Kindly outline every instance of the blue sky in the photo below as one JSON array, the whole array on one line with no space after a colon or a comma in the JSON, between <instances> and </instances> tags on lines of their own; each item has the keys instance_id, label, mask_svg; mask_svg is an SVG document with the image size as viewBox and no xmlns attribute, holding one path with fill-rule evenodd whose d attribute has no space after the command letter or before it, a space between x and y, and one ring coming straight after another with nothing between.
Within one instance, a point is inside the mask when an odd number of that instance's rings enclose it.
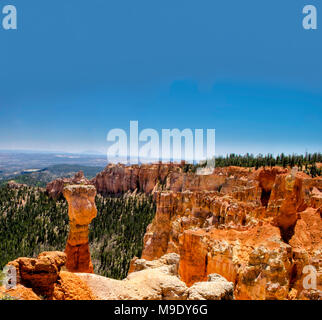
<instances>
[{"instance_id":1,"label":"blue sky","mask_svg":"<svg viewBox=\"0 0 322 320\"><path fill-rule=\"evenodd\" d=\"M130 120L138 120L140 129L148 128L161 129L216 128L216 154L252 152L256 153L298 153L322 151L321 137L322 77L322 1L278 0L264 1L252 0L193 0L67 0L0 0L0 8L9 3L16 5L18 12L18 30L5 31L0 26L0 149L24 149L78 152L89 150L105 151L107 147L106 136L109 130L115 128L128 129ZM304 30L302 26L302 9L307 4L316 5L318 12L318 30Z\"/></svg>"}]
</instances>

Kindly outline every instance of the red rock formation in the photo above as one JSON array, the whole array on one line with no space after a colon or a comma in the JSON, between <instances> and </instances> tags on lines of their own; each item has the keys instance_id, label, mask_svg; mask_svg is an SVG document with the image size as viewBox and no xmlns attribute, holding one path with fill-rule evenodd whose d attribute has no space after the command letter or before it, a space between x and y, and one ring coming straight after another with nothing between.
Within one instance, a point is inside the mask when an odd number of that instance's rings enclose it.
<instances>
[{"instance_id":1,"label":"red rock formation","mask_svg":"<svg viewBox=\"0 0 322 320\"><path fill-rule=\"evenodd\" d=\"M304 266L310 266L314 267L317 273L317 290L312 293L322 299L322 258L321 241L322 219L321 220L322 212L322 206L318 209L309 208L299 214L299 218L294 229L294 234L288 243L292 246L293 252L293 259L294 261L292 278L293 286L296 291L299 298L306 299L310 298L311 292L303 287L303 280L306 275L303 271Z\"/></svg>"},{"instance_id":2,"label":"red rock formation","mask_svg":"<svg viewBox=\"0 0 322 320\"><path fill-rule=\"evenodd\" d=\"M69 205L68 215L69 213L70 230L65 251L67 255L67 259L66 266L69 271L74 272L82 272L93 273L93 268L89 251L88 236L88 225L97 214L97 211L95 203L96 190L94 186L88 185L69 185L64 188L63 193Z\"/></svg>"},{"instance_id":3,"label":"red rock formation","mask_svg":"<svg viewBox=\"0 0 322 320\"><path fill-rule=\"evenodd\" d=\"M90 181L86 179L81 171L72 178L57 179L48 184L46 190L53 198L57 198L62 194L64 186L71 184L91 184L95 186L98 193L105 194L119 194L130 191L132 192L136 190L140 192L151 193L157 190L165 190L177 192L188 191L216 191L222 188L226 191L239 183L243 186L243 178L248 176L252 169L238 167L216 168L212 175L197 175L191 172L185 173L183 164L173 163L164 164L160 163L150 164L125 166L121 164L110 164L100 173Z\"/></svg>"},{"instance_id":4,"label":"red rock formation","mask_svg":"<svg viewBox=\"0 0 322 320\"><path fill-rule=\"evenodd\" d=\"M84 175L83 171L78 171L73 178L60 178L53 181L47 184L46 189L47 193L53 198L56 199L63 195L63 190L65 186L70 185L80 184L83 185L87 185L91 184L90 181L85 178Z\"/></svg>"},{"instance_id":5,"label":"red rock formation","mask_svg":"<svg viewBox=\"0 0 322 320\"><path fill-rule=\"evenodd\" d=\"M19 283L14 288L7 290L0 286L0 297L4 295L21 300L39 300L43 299L50 300L131 300L195 300L199 299L208 300L233 300L233 284L217 274L210 275L206 282L198 282L191 288L187 288L186 284L178 278L179 255L171 253L151 262L140 259L132 259L132 271L125 280L111 279L93 274L83 273L76 274L60 270L67 256L62 252L47 252L41 254L37 259L19 258L9 264L15 266L19 275Z\"/></svg>"},{"instance_id":6,"label":"red rock formation","mask_svg":"<svg viewBox=\"0 0 322 320\"><path fill-rule=\"evenodd\" d=\"M32 289L22 286L24 285L19 284L14 287L15 288L7 289L6 291L5 287L0 287L0 301L2 297L10 297L11 299L20 300L41 300L41 299Z\"/></svg>"},{"instance_id":7,"label":"red rock formation","mask_svg":"<svg viewBox=\"0 0 322 320\"><path fill-rule=\"evenodd\" d=\"M175 252L180 254L179 275L189 286L198 281L205 281L209 273L217 273L236 284L235 295L237 299L271 299L312 298L318 295L315 291L306 292L301 285L303 278L302 270L305 265L311 264L316 266L318 271L321 266L321 254L322 250L321 237L321 223L320 206L322 186L322 178L313 179L304 173L282 168L275 168L252 170L233 167L218 169L208 179L212 180L212 186L221 180L221 187L211 191L156 192L157 210L155 218L145 234L142 258L152 260L159 258L166 253Z\"/></svg>"},{"instance_id":8,"label":"red rock formation","mask_svg":"<svg viewBox=\"0 0 322 320\"><path fill-rule=\"evenodd\" d=\"M311 264L316 270L321 271L321 231L322 181L320 177L314 179L302 172L279 167L258 169L234 167L216 168L211 175L201 176L191 173L185 173L182 164L154 164L138 166L109 165L91 181L100 193L106 194L111 193L115 194L136 190L148 193L153 193L157 203L157 212L145 235L142 257L147 260L155 260L168 253L180 253L179 274L189 287L197 282L205 281L208 275L214 273L220 274L235 284L235 298L240 299L314 299L319 298L321 287L321 278L318 279L318 290L308 290L303 287L303 268ZM81 234L80 239L87 238L86 229L75 232ZM75 262L81 256L89 256L88 252L75 254ZM85 245L84 250L89 247Z\"/></svg>"},{"instance_id":9,"label":"red rock formation","mask_svg":"<svg viewBox=\"0 0 322 320\"><path fill-rule=\"evenodd\" d=\"M37 295L39 295L51 297L54 289L54 285L58 279L61 268L65 264L66 260L66 255L61 252L45 252L40 254L37 258L19 258L7 264L13 266L17 269L17 282L27 287L32 288Z\"/></svg>"},{"instance_id":10,"label":"red rock formation","mask_svg":"<svg viewBox=\"0 0 322 320\"><path fill-rule=\"evenodd\" d=\"M92 292L92 291L84 281L80 277L73 273L64 271L60 271L59 278L55 285L52 299L55 300L97 300L96 296Z\"/></svg>"},{"instance_id":11,"label":"red rock formation","mask_svg":"<svg viewBox=\"0 0 322 320\"><path fill-rule=\"evenodd\" d=\"M99 299L104 300L201 300L230 300L234 299L233 293L234 285L223 277L217 274L213 274L208 277L207 281L196 283L192 288L187 288L186 284L178 278L178 269L179 255L173 253L162 256L159 260L147 261L143 259L133 259L131 263L131 271L125 280L116 280L92 274L77 274L92 290Z\"/></svg>"},{"instance_id":12,"label":"red rock formation","mask_svg":"<svg viewBox=\"0 0 322 320\"><path fill-rule=\"evenodd\" d=\"M43 252L36 258L19 258L7 264L15 267L17 272L17 285L13 288L6 290L3 287L1 291L8 295L20 300L39 300L43 299L54 300L94 300L95 298L88 286L78 277L74 274L66 271L61 271L62 267L65 265L67 258L65 253L56 251L58 252Z\"/></svg>"},{"instance_id":13,"label":"red rock formation","mask_svg":"<svg viewBox=\"0 0 322 320\"><path fill-rule=\"evenodd\" d=\"M180 164L164 164L158 163L156 164L127 166L118 164L118 165L111 164L109 165L91 181L95 186L98 192L104 194L112 193L113 194L117 194L129 191L137 190L142 192L151 193L157 184L175 184L175 181L167 181L170 174L174 176L176 172L183 172Z\"/></svg>"},{"instance_id":14,"label":"red rock formation","mask_svg":"<svg viewBox=\"0 0 322 320\"><path fill-rule=\"evenodd\" d=\"M239 177L248 173L249 169L237 167L221 168L216 169L213 175L197 175L193 173L184 173L183 164L170 163L168 164L156 163L158 164L137 165L127 166L110 164L91 181L99 193L106 194L110 193L115 194L136 190L147 193L150 193L157 189L167 190L177 192L188 190L193 191L198 191L202 190L215 191L219 189L226 180L226 176L232 176Z\"/></svg>"},{"instance_id":15,"label":"red rock formation","mask_svg":"<svg viewBox=\"0 0 322 320\"><path fill-rule=\"evenodd\" d=\"M223 276L228 280L236 284L235 291L235 299L281 299L286 298L289 290L289 283L291 268L290 257L291 259L291 251L289 246L281 241L279 229L267 224L254 227L247 231L227 230L214 229L208 232L202 229L185 231L181 237L180 259L179 273L184 281L190 286L197 281L204 281L209 273L217 273Z\"/></svg>"}]
</instances>

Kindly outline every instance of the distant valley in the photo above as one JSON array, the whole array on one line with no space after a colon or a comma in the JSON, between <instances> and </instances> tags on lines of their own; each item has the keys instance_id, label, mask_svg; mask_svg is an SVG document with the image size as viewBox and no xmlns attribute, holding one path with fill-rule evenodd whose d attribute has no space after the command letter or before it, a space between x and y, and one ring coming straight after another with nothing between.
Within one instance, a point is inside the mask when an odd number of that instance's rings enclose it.
<instances>
[{"instance_id":1,"label":"distant valley","mask_svg":"<svg viewBox=\"0 0 322 320\"><path fill-rule=\"evenodd\" d=\"M63 177L70 177L74 176L76 172L82 170L86 178L91 179L106 166L107 162L106 157L102 155L91 155L61 154L39 153L26 153L4 152L0 152L0 184L4 184L8 181L13 180L19 183L26 184L30 186L45 187L47 183L55 179Z\"/></svg>"}]
</instances>

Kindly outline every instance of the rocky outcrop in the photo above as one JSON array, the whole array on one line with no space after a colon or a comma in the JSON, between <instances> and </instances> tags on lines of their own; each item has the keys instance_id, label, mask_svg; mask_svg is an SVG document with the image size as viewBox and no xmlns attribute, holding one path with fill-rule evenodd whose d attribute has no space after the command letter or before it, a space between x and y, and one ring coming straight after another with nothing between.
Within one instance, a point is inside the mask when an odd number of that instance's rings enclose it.
<instances>
[{"instance_id":1,"label":"rocky outcrop","mask_svg":"<svg viewBox=\"0 0 322 320\"><path fill-rule=\"evenodd\" d=\"M61 270L65 264L67 259L66 254L62 252L43 252L36 258L20 258L8 263L8 266L12 266L16 268L17 281L17 285L9 290L2 289L6 294L17 299L26 300L38 300L42 299L55 300L92 300L96 298L85 283L75 275Z\"/></svg>"},{"instance_id":2,"label":"rocky outcrop","mask_svg":"<svg viewBox=\"0 0 322 320\"><path fill-rule=\"evenodd\" d=\"M186 191L177 193L171 192L159 192L155 194L157 205L156 215L151 225L149 225L144 238L144 249L141 257L151 260L156 259L168 252L175 252L179 253L179 235L188 229L197 228L222 228L226 226L233 227L237 229L246 229L258 223L257 218L263 214L263 208L260 207L257 199L251 200L247 202L238 200L234 197L241 195L234 195L232 196L217 192L194 192ZM251 193L248 197L254 197Z\"/></svg>"},{"instance_id":3,"label":"rocky outcrop","mask_svg":"<svg viewBox=\"0 0 322 320\"><path fill-rule=\"evenodd\" d=\"M70 178L59 178L47 184L46 189L47 193L53 198L56 199L62 196L64 187L68 185L77 185L75 184L84 185L91 185L90 181L85 178L83 171L78 171L80 172L76 173L74 177Z\"/></svg>"},{"instance_id":4,"label":"rocky outcrop","mask_svg":"<svg viewBox=\"0 0 322 320\"><path fill-rule=\"evenodd\" d=\"M228 280L236 284L235 291L236 299L274 299L286 298L289 290L289 282L291 270L291 247L281 241L279 229L267 224L249 229L247 232L234 230L222 230L214 229L208 232L204 230L188 230L184 232L180 239L181 243L180 251L181 257L179 269L179 273L183 281L190 285L194 284L197 281L205 281L208 274L217 273L223 276Z\"/></svg>"},{"instance_id":5,"label":"rocky outcrop","mask_svg":"<svg viewBox=\"0 0 322 320\"><path fill-rule=\"evenodd\" d=\"M16 286L8 290L0 287L0 295L6 295L21 300L39 300L43 299L52 300L201 300L233 300L234 285L218 274L209 275L207 281L196 283L190 288L179 278L178 271L180 256L174 253L167 254L154 261L149 261L142 259L134 258L131 263L131 272L125 280L116 280L88 273L72 273L62 270L67 256L62 252L44 252L36 258L20 258L8 264L16 268L18 276L18 282Z\"/></svg>"},{"instance_id":6,"label":"rocky outcrop","mask_svg":"<svg viewBox=\"0 0 322 320\"><path fill-rule=\"evenodd\" d=\"M321 241L322 219L321 220L322 212L322 206L318 209L309 208L299 214L299 218L294 229L294 234L289 242L292 247L294 265L293 263L292 286L296 291L298 297L302 299L322 299L322 250ZM316 271L317 276L316 281L316 290L308 290L303 286L305 278L311 273Z\"/></svg>"},{"instance_id":7,"label":"rocky outcrop","mask_svg":"<svg viewBox=\"0 0 322 320\"><path fill-rule=\"evenodd\" d=\"M220 275L216 274L209 274L207 282L197 282L192 285L187 291L187 300L234 300L234 286L232 282L228 282L225 278Z\"/></svg>"},{"instance_id":8,"label":"rocky outcrop","mask_svg":"<svg viewBox=\"0 0 322 320\"><path fill-rule=\"evenodd\" d=\"M7 289L4 287L0 287L0 300L5 298L13 300L41 300L41 298L30 288L24 287L23 285L19 284L14 287L9 289Z\"/></svg>"},{"instance_id":9,"label":"rocky outcrop","mask_svg":"<svg viewBox=\"0 0 322 320\"><path fill-rule=\"evenodd\" d=\"M164 185L168 183L167 180L170 174L174 174L176 172L182 172L181 166L177 164L166 164L156 163L158 164L140 165L134 165L130 166L110 164L91 181L95 186L98 192L104 194L119 194L124 192L137 190L141 192L151 193L157 184Z\"/></svg>"},{"instance_id":10,"label":"rocky outcrop","mask_svg":"<svg viewBox=\"0 0 322 320\"><path fill-rule=\"evenodd\" d=\"M94 186L90 185L70 185L63 188L63 193L69 205L68 211L70 228L65 252L67 256L66 266L69 271L74 272L85 272L89 273L93 272L93 267L90 254L88 240L88 227L92 219L96 217L97 213L95 202L96 190Z\"/></svg>"},{"instance_id":11,"label":"rocky outcrop","mask_svg":"<svg viewBox=\"0 0 322 320\"><path fill-rule=\"evenodd\" d=\"M36 294L44 296L52 296L54 289L54 284L57 282L61 268L66 262L66 255L61 252L45 252L40 254L37 258L18 258L18 259L8 263L8 265L14 266L17 271L17 282L23 285L28 288L32 288Z\"/></svg>"},{"instance_id":12,"label":"rocky outcrop","mask_svg":"<svg viewBox=\"0 0 322 320\"><path fill-rule=\"evenodd\" d=\"M91 289L100 300L182 300L186 299L186 285L178 278L177 273L179 260L179 256L175 254L170 254L155 261L146 261L143 259L134 259L131 264L132 271L125 280L115 280L92 274L78 274L79 277L84 280Z\"/></svg>"},{"instance_id":13,"label":"rocky outcrop","mask_svg":"<svg viewBox=\"0 0 322 320\"><path fill-rule=\"evenodd\" d=\"M70 272L64 271L60 271L59 278L54 288L53 300L97 300L97 298L92 292L92 291L84 281L79 277L75 274Z\"/></svg>"},{"instance_id":14,"label":"rocky outcrop","mask_svg":"<svg viewBox=\"0 0 322 320\"><path fill-rule=\"evenodd\" d=\"M233 299L233 284L229 282L219 275L214 275L209 278L209 282L196 284L193 288L188 288L184 282L178 277L178 265L181 258L176 254L173 253L165 255L156 261L147 261L143 259L133 259L131 266L131 271L127 278L123 280L115 280L91 274L77 274L80 278L84 280L91 289L94 294L101 300L193 300L197 298L208 300L214 300Z\"/></svg>"},{"instance_id":15,"label":"rocky outcrop","mask_svg":"<svg viewBox=\"0 0 322 320\"><path fill-rule=\"evenodd\" d=\"M29 187L25 184L22 184L18 183L13 180L12 180L7 183L7 187L13 189L18 189L26 187Z\"/></svg>"},{"instance_id":16,"label":"rocky outcrop","mask_svg":"<svg viewBox=\"0 0 322 320\"><path fill-rule=\"evenodd\" d=\"M318 272L321 268L321 214L321 202L322 178L312 178L296 169L270 168L254 170L231 167L216 170L208 179L222 182L221 187L215 190L189 191L156 191L155 196L157 204L156 216L148 228L144 238L144 246L142 257L147 260L159 259L164 254L174 252L180 254L179 276L189 287L200 281L206 281L209 274L218 273L235 284L235 299L283 299L317 297L315 290L306 292L301 285L304 277L302 270L305 265L313 265Z\"/></svg>"},{"instance_id":17,"label":"rocky outcrop","mask_svg":"<svg viewBox=\"0 0 322 320\"><path fill-rule=\"evenodd\" d=\"M113 280L89 274L80 275L103 299L116 298L132 299L203 298L216 298L225 299L231 296L231 286L225 282L214 289L214 284L206 280L210 274L218 274L234 284L234 295L236 299L318 299L321 294L321 254L322 250L321 237L322 178L313 178L295 169L276 167L259 169L234 167L216 168L211 175L199 175L186 171L184 164L157 164L137 166L109 165L88 184L93 184L101 194L116 194L135 191L153 193L157 206L156 214L144 237L144 247L141 259L132 260L128 278L122 281ZM317 271L317 285L315 289L308 289L303 286L307 265ZM75 257L88 257L88 245L74 244L80 249ZM87 239L86 229L75 226L75 239ZM62 190L60 182L47 187L48 192L57 195ZM221 294L221 287L230 294ZM169 283L169 287L163 287L163 283ZM175 286L179 290L166 289ZM182 292L184 284L188 288ZM171 263L163 259L171 259ZM82 247L86 252L82 253Z\"/></svg>"},{"instance_id":18,"label":"rocky outcrop","mask_svg":"<svg viewBox=\"0 0 322 320\"><path fill-rule=\"evenodd\" d=\"M184 171L184 163L179 164L175 163L161 164L163 163L154 163L156 164L136 165L129 166L110 164L91 181L99 193L106 194L117 194L136 190L140 192L150 193L156 190L167 190L177 192L188 190L193 191L198 191L202 190L215 191L221 188L228 176L240 177L247 174L250 170L238 167L220 168L216 169L212 175L197 175L194 173Z\"/></svg>"}]
</instances>

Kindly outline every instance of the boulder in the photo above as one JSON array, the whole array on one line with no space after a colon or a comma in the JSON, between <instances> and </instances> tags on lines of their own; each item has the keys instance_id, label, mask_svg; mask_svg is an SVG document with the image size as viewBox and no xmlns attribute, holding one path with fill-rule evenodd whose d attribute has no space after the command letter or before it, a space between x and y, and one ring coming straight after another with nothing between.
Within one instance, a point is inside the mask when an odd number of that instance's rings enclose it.
<instances>
[{"instance_id":1,"label":"boulder","mask_svg":"<svg viewBox=\"0 0 322 320\"><path fill-rule=\"evenodd\" d=\"M209 274L208 277L208 282L197 282L192 285L187 291L188 296L187 300L234 300L234 286L232 282L228 282L225 278L218 274Z\"/></svg>"}]
</instances>

